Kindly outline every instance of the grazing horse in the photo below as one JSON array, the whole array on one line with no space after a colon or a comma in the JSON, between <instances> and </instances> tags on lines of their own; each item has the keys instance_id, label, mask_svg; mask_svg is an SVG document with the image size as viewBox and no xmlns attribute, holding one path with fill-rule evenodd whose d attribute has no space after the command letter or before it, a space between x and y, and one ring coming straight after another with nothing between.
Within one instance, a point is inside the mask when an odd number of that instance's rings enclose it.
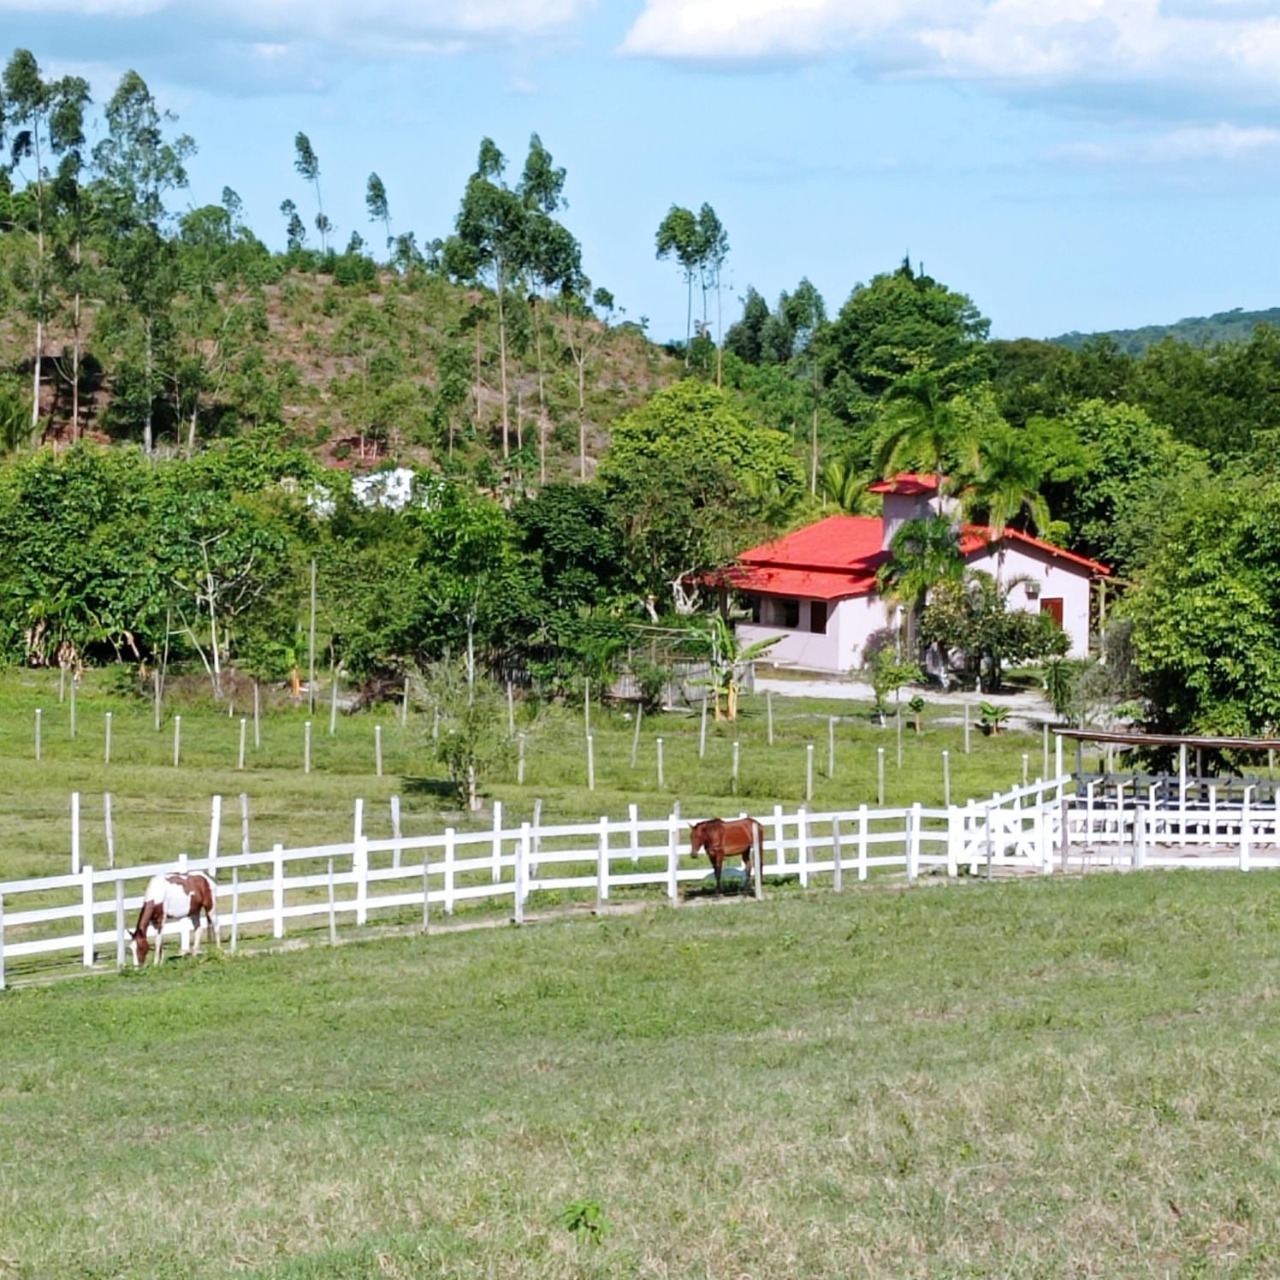
<instances>
[{"instance_id":1,"label":"grazing horse","mask_svg":"<svg viewBox=\"0 0 1280 1280\"><path fill-rule=\"evenodd\" d=\"M148 929L153 926L156 931L155 964L161 961L163 933L166 920L188 918L196 929L191 953L198 954L205 926L201 920L202 913L213 933L214 940L220 945L218 926L215 884L210 877L200 872L155 875L148 883L136 928L130 935L130 948L136 968L142 965L150 948Z\"/></svg>"},{"instance_id":2,"label":"grazing horse","mask_svg":"<svg viewBox=\"0 0 1280 1280\"><path fill-rule=\"evenodd\" d=\"M693 856L705 850L714 870L717 896L722 893L722 871L724 859L742 855L747 885L752 884L753 866L753 854L760 855L763 837L761 825L757 820L750 818L727 820L716 818L694 824L691 829L691 852Z\"/></svg>"}]
</instances>

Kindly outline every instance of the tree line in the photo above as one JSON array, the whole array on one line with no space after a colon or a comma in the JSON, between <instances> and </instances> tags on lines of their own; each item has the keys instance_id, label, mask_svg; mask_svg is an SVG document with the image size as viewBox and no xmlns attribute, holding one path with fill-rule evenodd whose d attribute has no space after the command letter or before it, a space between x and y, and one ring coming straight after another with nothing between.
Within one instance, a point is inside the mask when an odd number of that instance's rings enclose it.
<instances>
[{"instance_id":1,"label":"tree line","mask_svg":"<svg viewBox=\"0 0 1280 1280\"><path fill-rule=\"evenodd\" d=\"M658 348L584 272L581 246L563 222L567 174L535 133L517 175L493 140L483 139L450 234L422 242L392 219L392 192L371 172L364 202L380 251L354 230L341 252L323 201L321 159L306 133L296 132L294 169L314 210L284 199L286 252L272 254L250 228L230 186L216 205L175 211L195 144L130 71L88 129L89 87L77 77L49 78L19 49L0 78L0 283L9 367L0 374L3 521L19 553L6 570L3 653L12 660L45 661L66 642L80 652L148 661L175 644L213 669L236 660L274 671L295 646L300 562L313 557L329 577L333 659L368 677L451 653L518 661L554 680L605 667L634 644L635 626L683 621L710 603L704 576L747 546L833 511L873 512L866 486L895 468L935 472L961 501L967 519L1023 529L1112 566L1122 589L1108 629L1129 643L1108 665L1150 724L1244 733L1272 727L1270 554L1280 334L1264 325L1237 343L1158 342L1135 356L1104 337L1071 347L1028 339L996 342L976 302L907 261L860 284L833 310L807 278L771 302L749 287L727 332L722 323L729 232L714 208L673 205L656 227L652 252L679 267L687 318L685 337ZM948 587L955 562L931 531L915 529L896 547L882 584L913 607L949 603L919 633L954 646L998 610L978 583L959 601ZM433 478L422 501L400 516L343 500L324 522L298 493L347 483L319 462L387 463L403 456ZM86 425L139 451L33 453L40 437L73 443ZM276 354L269 343L293 315L297 351ZM317 384L304 363L337 370ZM484 575L466 567L483 547Z\"/></svg>"}]
</instances>

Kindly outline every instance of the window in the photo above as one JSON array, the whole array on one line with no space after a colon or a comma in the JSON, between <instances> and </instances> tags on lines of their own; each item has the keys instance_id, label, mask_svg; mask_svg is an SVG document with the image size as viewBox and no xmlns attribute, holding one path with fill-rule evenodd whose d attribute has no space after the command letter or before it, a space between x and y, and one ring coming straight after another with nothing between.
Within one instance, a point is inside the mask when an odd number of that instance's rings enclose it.
<instances>
[{"instance_id":1,"label":"window","mask_svg":"<svg viewBox=\"0 0 1280 1280\"><path fill-rule=\"evenodd\" d=\"M1040 613L1051 617L1053 622L1059 629L1063 629L1064 605L1063 598L1044 597L1040 598Z\"/></svg>"},{"instance_id":2,"label":"window","mask_svg":"<svg viewBox=\"0 0 1280 1280\"><path fill-rule=\"evenodd\" d=\"M827 628L828 608L825 602L814 601L810 603L809 630L816 634L825 634Z\"/></svg>"}]
</instances>

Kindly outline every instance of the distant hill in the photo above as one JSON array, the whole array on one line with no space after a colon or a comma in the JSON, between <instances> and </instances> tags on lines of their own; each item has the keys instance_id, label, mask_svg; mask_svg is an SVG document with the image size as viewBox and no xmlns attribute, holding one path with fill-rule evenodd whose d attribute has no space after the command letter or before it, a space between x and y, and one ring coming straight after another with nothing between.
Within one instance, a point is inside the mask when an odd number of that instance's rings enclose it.
<instances>
[{"instance_id":1,"label":"distant hill","mask_svg":"<svg viewBox=\"0 0 1280 1280\"><path fill-rule=\"evenodd\" d=\"M1247 341L1259 325L1267 324L1280 328L1280 308L1248 312L1239 308L1205 317L1189 317L1170 325L1150 325L1135 329L1087 333L1073 332L1049 339L1052 343L1077 350L1087 342L1101 338L1112 339L1123 352L1137 356L1167 337L1196 346L1227 342Z\"/></svg>"}]
</instances>

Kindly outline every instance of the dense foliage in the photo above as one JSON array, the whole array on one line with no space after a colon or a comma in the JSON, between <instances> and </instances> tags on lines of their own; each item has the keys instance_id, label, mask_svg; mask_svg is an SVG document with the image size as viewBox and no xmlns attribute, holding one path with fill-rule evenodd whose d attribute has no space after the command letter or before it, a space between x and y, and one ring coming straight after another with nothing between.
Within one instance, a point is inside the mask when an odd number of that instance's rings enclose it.
<instances>
[{"instance_id":1,"label":"dense foliage","mask_svg":"<svg viewBox=\"0 0 1280 1280\"><path fill-rule=\"evenodd\" d=\"M394 193L372 172L364 196L382 253L353 231L341 252L321 200L322 157L299 130L292 173L282 174L285 253L272 252L245 220L232 188L215 204L175 213L196 144L129 71L96 115L83 79L47 76L27 51L15 51L0 77L0 624L0 657L7 661L187 659L205 666L216 690L229 663L280 676L302 664L311 562L317 575L321 660L364 679L446 660L523 672L555 692L608 672L649 624L686 628L703 576L748 546L832 510L875 511L866 485L896 468L937 473L969 519L1025 530L1113 566L1122 592L1109 617L1129 615L1143 707L1161 727L1264 728L1280 715L1271 687L1273 542L1266 500L1280 481L1280 335L1269 313L1224 315L1154 334L990 341L990 323L972 298L907 262L860 283L832 310L807 278L771 303L748 285L740 316L726 331L721 316L730 234L713 207L670 206L651 247L680 270L687 334L662 350L585 271L581 246L563 220L568 175L535 133L518 172L491 138L482 140L449 234L419 236L396 219ZM950 586L923 543L898 549L887 583L927 634L992 669L1046 649L979 586ZM416 499L400 512L360 500L351 475L400 462L417 473Z\"/></svg>"}]
</instances>

